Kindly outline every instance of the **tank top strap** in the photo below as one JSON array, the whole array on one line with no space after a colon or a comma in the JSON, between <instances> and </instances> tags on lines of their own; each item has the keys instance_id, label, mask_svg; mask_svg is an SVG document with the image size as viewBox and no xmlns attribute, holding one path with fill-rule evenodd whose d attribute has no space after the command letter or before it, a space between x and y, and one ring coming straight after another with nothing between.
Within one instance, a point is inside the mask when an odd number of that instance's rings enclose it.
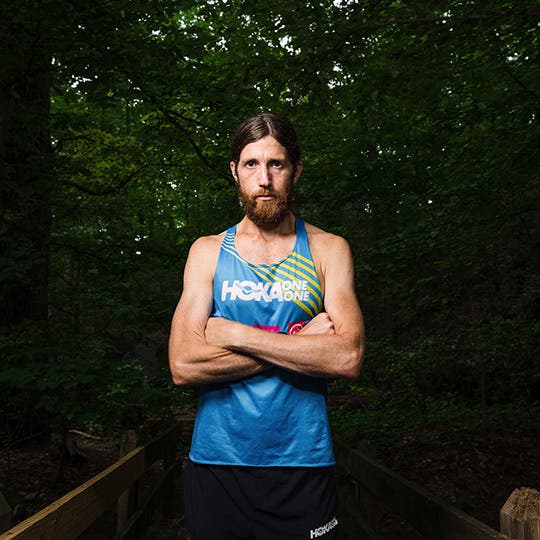
<instances>
[{"instance_id":1,"label":"tank top strap","mask_svg":"<svg viewBox=\"0 0 540 540\"><path fill-rule=\"evenodd\" d=\"M312 259L309 243L304 221L300 218L296 218L295 224L296 232L296 238L294 250L301 255L310 259Z\"/></svg>"},{"instance_id":2,"label":"tank top strap","mask_svg":"<svg viewBox=\"0 0 540 540\"><path fill-rule=\"evenodd\" d=\"M304 221L299 218L295 218L295 231L296 237L293 252L306 258L312 260L312 257ZM242 261L244 259L238 254L235 243L235 237L237 229L237 224L236 224L227 229L221 245L221 249L226 251Z\"/></svg>"},{"instance_id":3,"label":"tank top strap","mask_svg":"<svg viewBox=\"0 0 540 540\"><path fill-rule=\"evenodd\" d=\"M226 232L221 244L221 251L226 251L234 256L239 257L236 249L235 242L235 237L237 226L236 224L226 230Z\"/></svg>"},{"instance_id":4,"label":"tank top strap","mask_svg":"<svg viewBox=\"0 0 540 540\"><path fill-rule=\"evenodd\" d=\"M226 234L225 235L224 240L226 239L229 241L235 237L237 226L237 224L234 224L226 230Z\"/></svg>"}]
</instances>

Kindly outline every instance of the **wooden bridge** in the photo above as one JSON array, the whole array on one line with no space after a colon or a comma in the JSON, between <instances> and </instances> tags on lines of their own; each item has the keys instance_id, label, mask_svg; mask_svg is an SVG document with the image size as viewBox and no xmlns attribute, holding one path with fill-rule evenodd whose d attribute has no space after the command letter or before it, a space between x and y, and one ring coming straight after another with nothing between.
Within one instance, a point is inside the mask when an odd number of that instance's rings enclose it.
<instances>
[{"instance_id":1,"label":"wooden bridge","mask_svg":"<svg viewBox=\"0 0 540 540\"><path fill-rule=\"evenodd\" d=\"M191 423L176 424L144 446L137 446L133 432L127 432L123 439L120 459L102 472L34 515L0 535L0 540L100 540L105 539L124 540L144 540L173 538L187 540L187 535L176 519L174 530L163 531L163 518L175 516L182 507L180 482L185 454L181 442L191 430ZM396 474L361 452L350 448L338 442L335 446L338 468L338 481L340 496L340 538L351 540L379 540L381 536L377 530L377 519L383 513L394 515L399 528L399 540L540 540L540 492L516 490L500 511L502 533L493 529ZM110 508L115 508L117 526L110 526L107 533L92 533L92 526ZM139 502L140 485L145 478L152 477L151 486ZM520 501L524 494L534 502L523 505Z\"/></svg>"}]
</instances>

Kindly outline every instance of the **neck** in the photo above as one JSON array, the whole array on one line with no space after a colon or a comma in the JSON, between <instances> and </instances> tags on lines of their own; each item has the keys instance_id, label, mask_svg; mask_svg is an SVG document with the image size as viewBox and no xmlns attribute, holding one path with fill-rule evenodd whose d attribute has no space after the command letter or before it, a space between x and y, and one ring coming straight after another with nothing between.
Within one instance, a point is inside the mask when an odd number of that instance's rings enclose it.
<instances>
[{"instance_id":1,"label":"neck","mask_svg":"<svg viewBox=\"0 0 540 540\"><path fill-rule=\"evenodd\" d=\"M295 217L290 211L283 220L278 224L270 228L265 228L257 225L246 217L238 224L235 239L235 244L239 255L251 263L256 264L273 264L282 261L289 256L294 246L296 233L295 226Z\"/></svg>"}]
</instances>

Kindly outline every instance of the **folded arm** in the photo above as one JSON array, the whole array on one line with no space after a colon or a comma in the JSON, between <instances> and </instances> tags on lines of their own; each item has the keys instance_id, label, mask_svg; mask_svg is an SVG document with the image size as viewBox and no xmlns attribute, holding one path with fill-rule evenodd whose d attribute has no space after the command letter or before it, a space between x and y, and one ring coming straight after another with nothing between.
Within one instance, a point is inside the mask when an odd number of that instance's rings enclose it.
<instances>
[{"instance_id":1,"label":"folded arm","mask_svg":"<svg viewBox=\"0 0 540 540\"><path fill-rule=\"evenodd\" d=\"M222 318L211 318L207 323L205 334L208 342L225 349L250 356L284 368L315 376L354 378L358 376L362 360L364 331L361 313L354 290L353 262L349 247L343 239L329 234L324 241L324 260L321 266L324 276L325 287L324 306L327 314L321 314L312 320L311 329L319 328L319 325L329 321L332 326L331 331L325 331L322 326L320 331L311 331L307 326L305 331L294 335L272 333Z\"/></svg>"},{"instance_id":2,"label":"folded arm","mask_svg":"<svg viewBox=\"0 0 540 540\"><path fill-rule=\"evenodd\" d=\"M205 237L196 241L191 248L185 267L183 292L173 317L169 342L169 365L173 381L177 385L199 384L238 379L255 374L269 367L265 361L252 355L235 352L207 342L205 335L205 327L211 311L213 291L213 276L219 250L220 240L216 237Z\"/></svg>"}]
</instances>

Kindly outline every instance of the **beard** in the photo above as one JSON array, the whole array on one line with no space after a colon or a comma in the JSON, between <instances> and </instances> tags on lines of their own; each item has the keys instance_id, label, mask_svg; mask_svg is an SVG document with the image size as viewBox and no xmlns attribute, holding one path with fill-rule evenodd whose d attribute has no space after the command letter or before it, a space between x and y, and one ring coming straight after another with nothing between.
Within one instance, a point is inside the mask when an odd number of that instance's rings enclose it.
<instances>
[{"instance_id":1,"label":"beard","mask_svg":"<svg viewBox=\"0 0 540 540\"><path fill-rule=\"evenodd\" d=\"M246 193L238 186L238 193L240 204L248 218L256 225L262 228L266 228L275 226L282 222L288 214L292 207L293 195L293 182L291 181L283 192L276 192L272 190L265 190L263 189L251 196ZM256 196L271 195L275 198L270 201L257 201Z\"/></svg>"}]
</instances>

